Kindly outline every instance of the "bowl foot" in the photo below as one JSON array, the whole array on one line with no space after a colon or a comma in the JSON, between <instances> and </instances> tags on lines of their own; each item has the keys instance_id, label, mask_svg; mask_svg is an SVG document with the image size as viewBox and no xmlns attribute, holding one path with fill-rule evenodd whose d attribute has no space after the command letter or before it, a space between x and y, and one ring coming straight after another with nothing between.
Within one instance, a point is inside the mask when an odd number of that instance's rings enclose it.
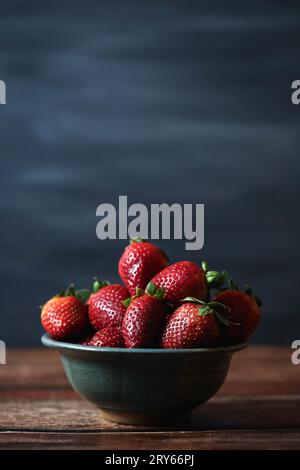
<instances>
[{"instance_id":1,"label":"bowl foot","mask_svg":"<svg viewBox=\"0 0 300 470\"><path fill-rule=\"evenodd\" d=\"M188 421L191 413L173 414L143 413L131 413L108 410L101 409L101 414L103 418L113 423L126 424L140 426L168 425L172 424L183 423Z\"/></svg>"}]
</instances>

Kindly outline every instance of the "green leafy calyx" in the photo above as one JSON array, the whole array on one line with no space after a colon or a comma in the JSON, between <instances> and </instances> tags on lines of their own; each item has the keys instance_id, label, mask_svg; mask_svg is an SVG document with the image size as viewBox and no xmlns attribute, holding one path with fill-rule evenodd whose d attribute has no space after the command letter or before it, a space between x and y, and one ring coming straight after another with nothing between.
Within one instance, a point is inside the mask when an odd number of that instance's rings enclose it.
<instances>
[{"instance_id":1,"label":"green leafy calyx","mask_svg":"<svg viewBox=\"0 0 300 470\"><path fill-rule=\"evenodd\" d=\"M127 308L133 300L145 294L144 290L139 288L140 287L136 287L136 290L135 295L132 296L128 298L121 302Z\"/></svg>"},{"instance_id":2,"label":"green leafy calyx","mask_svg":"<svg viewBox=\"0 0 300 470\"><path fill-rule=\"evenodd\" d=\"M100 289L109 285L110 285L110 282L106 280L100 281L98 278L94 277L93 289L93 293L95 293L99 291Z\"/></svg>"},{"instance_id":3,"label":"green leafy calyx","mask_svg":"<svg viewBox=\"0 0 300 470\"><path fill-rule=\"evenodd\" d=\"M56 297L62 297L73 296L77 298L84 304L87 302L92 292L88 289L83 288L79 289L75 289L75 285L72 283L65 289L55 296Z\"/></svg>"},{"instance_id":4,"label":"green leafy calyx","mask_svg":"<svg viewBox=\"0 0 300 470\"><path fill-rule=\"evenodd\" d=\"M145 240L139 237L131 239L130 240L130 244L136 243L145 242Z\"/></svg>"},{"instance_id":5,"label":"green leafy calyx","mask_svg":"<svg viewBox=\"0 0 300 470\"><path fill-rule=\"evenodd\" d=\"M211 270L209 269L207 261L202 261L202 268L205 273L208 286L209 289L216 289L220 292L228 290L236 291L240 291L238 286L231 278L227 272L223 271L222 272ZM253 292L249 284L245 284L245 293L254 299L259 307L262 305L260 298L253 294Z\"/></svg>"},{"instance_id":6,"label":"green leafy calyx","mask_svg":"<svg viewBox=\"0 0 300 470\"><path fill-rule=\"evenodd\" d=\"M132 300L132 297L130 297L122 301L122 304L125 305L123 306L127 308L130 304Z\"/></svg>"},{"instance_id":7,"label":"green leafy calyx","mask_svg":"<svg viewBox=\"0 0 300 470\"><path fill-rule=\"evenodd\" d=\"M219 322L227 326L238 326L239 324L231 321L226 315L230 315L230 308L220 302L216 301L205 302L196 298L192 297L188 297L184 299L183 298L182 302L188 302L197 303L201 305L198 310L199 316L205 316L210 314L215 315Z\"/></svg>"},{"instance_id":8,"label":"green leafy calyx","mask_svg":"<svg viewBox=\"0 0 300 470\"><path fill-rule=\"evenodd\" d=\"M228 273L224 271L220 272L213 270L209 269L207 261L203 261L202 264L202 268L205 273L207 282L209 289L215 288L218 289L225 285L228 281L229 275L228 277Z\"/></svg>"},{"instance_id":9,"label":"green leafy calyx","mask_svg":"<svg viewBox=\"0 0 300 470\"><path fill-rule=\"evenodd\" d=\"M157 288L157 287L154 283L150 281L147 286L145 291L149 296L154 297L158 300L163 300L163 299L165 295L165 289L163 288Z\"/></svg>"}]
</instances>

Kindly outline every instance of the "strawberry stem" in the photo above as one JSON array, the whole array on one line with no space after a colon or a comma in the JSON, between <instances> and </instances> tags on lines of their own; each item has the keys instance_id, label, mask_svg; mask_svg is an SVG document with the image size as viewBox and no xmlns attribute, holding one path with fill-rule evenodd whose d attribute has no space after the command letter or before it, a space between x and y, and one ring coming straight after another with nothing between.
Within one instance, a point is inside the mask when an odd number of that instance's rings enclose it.
<instances>
[{"instance_id":1,"label":"strawberry stem","mask_svg":"<svg viewBox=\"0 0 300 470\"><path fill-rule=\"evenodd\" d=\"M157 289L156 285L152 282L150 281L147 286L146 289L146 293L151 296L155 295L155 294L157 290Z\"/></svg>"},{"instance_id":2,"label":"strawberry stem","mask_svg":"<svg viewBox=\"0 0 300 470\"><path fill-rule=\"evenodd\" d=\"M165 289L163 288L156 288L158 287L154 283L150 281L147 286L145 292L148 295L152 297L154 297L158 300L163 300L163 299L165 295Z\"/></svg>"},{"instance_id":3,"label":"strawberry stem","mask_svg":"<svg viewBox=\"0 0 300 470\"><path fill-rule=\"evenodd\" d=\"M132 297L130 297L122 301L122 304L125 305L123 306L127 308L130 304L132 300Z\"/></svg>"},{"instance_id":4,"label":"strawberry stem","mask_svg":"<svg viewBox=\"0 0 300 470\"><path fill-rule=\"evenodd\" d=\"M134 297L139 297L143 295L144 295L145 291L144 293L144 290L138 287L136 287L136 292Z\"/></svg>"},{"instance_id":5,"label":"strawberry stem","mask_svg":"<svg viewBox=\"0 0 300 470\"><path fill-rule=\"evenodd\" d=\"M130 240L130 244L136 243L145 242L145 240L139 237L131 239Z\"/></svg>"},{"instance_id":6,"label":"strawberry stem","mask_svg":"<svg viewBox=\"0 0 300 470\"><path fill-rule=\"evenodd\" d=\"M93 289L93 293L95 293L99 291L100 289L109 285L110 285L110 282L106 280L102 281L101 281L96 277L94 277Z\"/></svg>"},{"instance_id":7,"label":"strawberry stem","mask_svg":"<svg viewBox=\"0 0 300 470\"><path fill-rule=\"evenodd\" d=\"M140 287L136 287L136 290L135 295L131 296L123 301L122 302L123 305L127 308L133 300L145 294L144 290L139 288Z\"/></svg>"},{"instance_id":8,"label":"strawberry stem","mask_svg":"<svg viewBox=\"0 0 300 470\"><path fill-rule=\"evenodd\" d=\"M228 286L229 290L238 291L239 291L239 288L232 279L229 279L228 282Z\"/></svg>"},{"instance_id":9,"label":"strawberry stem","mask_svg":"<svg viewBox=\"0 0 300 470\"><path fill-rule=\"evenodd\" d=\"M239 326L239 323L236 323L231 321L224 316L219 312L216 310L215 309L214 313L217 318L220 322L226 326Z\"/></svg>"},{"instance_id":10,"label":"strawberry stem","mask_svg":"<svg viewBox=\"0 0 300 470\"><path fill-rule=\"evenodd\" d=\"M225 285L228 281L229 275L228 277L228 273L224 271L220 272L213 270L209 269L207 261L203 261L202 264L202 268L205 273L207 282L209 289L216 288L216 289L220 288Z\"/></svg>"},{"instance_id":11,"label":"strawberry stem","mask_svg":"<svg viewBox=\"0 0 300 470\"><path fill-rule=\"evenodd\" d=\"M75 287L73 283L69 285L65 291L64 296L75 296Z\"/></svg>"},{"instance_id":12,"label":"strawberry stem","mask_svg":"<svg viewBox=\"0 0 300 470\"><path fill-rule=\"evenodd\" d=\"M81 288L83 289L76 290L75 293L76 298L78 298L84 305L87 302L91 294L91 291L89 289Z\"/></svg>"},{"instance_id":13,"label":"strawberry stem","mask_svg":"<svg viewBox=\"0 0 300 470\"><path fill-rule=\"evenodd\" d=\"M202 268L204 272L207 272L208 270L208 262L206 261L202 261Z\"/></svg>"}]
</instances>

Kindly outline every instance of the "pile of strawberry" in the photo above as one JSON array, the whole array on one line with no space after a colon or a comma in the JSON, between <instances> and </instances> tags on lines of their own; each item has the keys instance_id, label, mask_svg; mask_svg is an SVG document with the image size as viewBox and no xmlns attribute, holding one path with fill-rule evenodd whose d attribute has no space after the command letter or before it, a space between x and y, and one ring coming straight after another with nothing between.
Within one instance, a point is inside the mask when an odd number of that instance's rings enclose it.
<instances>
[{"instance_id":1,"label":"pile of strawberry","mask_svg":"<svg viewBox=\"0 0 300 470\"><path fill-rule=\"evenodd\" d=\"M226 273L209 270L206 262L202 262L202 268L190 261L182 261L170 264L165 254L157 247L151 243L137 239L127 246L119 261L119 274L124 284L113 284L95 279L92 292L87 289L75 290L73 285L51 299L42 307L41 320L43 327L52 338L61 341L77 342L85 345L102 347L151 348L167 348L172 349L206 347L239 343L247 340L257 327L260 317L260 300L252 294L251 289L247 285L244 292L240 291Z\"/></svg>"}]
</instances>

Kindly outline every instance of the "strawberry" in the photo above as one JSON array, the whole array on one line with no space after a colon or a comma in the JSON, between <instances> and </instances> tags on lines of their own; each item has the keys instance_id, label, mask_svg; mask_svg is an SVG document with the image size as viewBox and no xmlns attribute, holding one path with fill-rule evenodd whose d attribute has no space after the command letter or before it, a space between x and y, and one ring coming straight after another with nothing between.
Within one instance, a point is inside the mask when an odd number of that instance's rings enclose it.
<instances>
[{"instance_id":1,"label":"strawberry","mask_svg":"<svg viewBox=\"0 0 300 470\"><path fill-rule=\"evenodd\" d=\"M151 243L144 241L140 238L135 240L131 240L131 244L126 247L119 261L119 274L124 283L131 295L135 295L136 288L145 289L152 277L167 266L168 260L165 254L156 246Z\"/></svg>"},{"instance_id":2,"label":"strawberry","mask_svg":"<svg viewBox=\"0 0 300 470\"><path fill-rule=\"evenodd\" d=\"M120 326L113 326L109 325L100 330L87 342L85 344L89 346L104 347L124 347L124 342Z\"/></svg>"},{"instance_id":3,"label":"strawberry","mask_svg":"<svg viewBox=\"0 0 300 470\"><path fill-rule=\"evenodd\" d=\"M259 323L261 314L260 310L261 302L259 298L253 295L250 287L247 283L245 286L245 292L241 292L236 284L232 280L226 271L221 272L208 270L207 262L203 261L202 266L205 273L209 289L216 289L220 292L215 294L213 300L221 303L228 308L225 317L228 322L227 328L223 328L222 335L226 343L236 343L246 341L252 335Z\"/></svg>"},{"instance_id":4,"label":"strawberry","mask_svg":"<svg viewBox=\"0 0 300 470\"><path fill-rule=\"evenodd\" d=\"M204 302L198 303L197 299L191 299L196 301L195 302L189 303L185 303L175 310L175 311L170 317L163 332L161 344L162 348L167 349L182 349L204 347L212 346L217 342L220 334L220 328L218 318L215 312L213 303L204 304Z\"/></svg>"},{"instance_id":5,"label":"strawberry","mask_svg":"<svg viewBox=\"0 0 300 470\"><path fill-rule=\"evenodd\" d=\"M261 314L260 309L261 302L257 297L253 297L251 291L247 286L245 293L238 290L233 290L227 289L215 295L214 300L219 302L228 307L229 311L225 316L232 324L224 328L223 335L224 338L227 343L236 343L245 341L252 335L259 323Z\"/></svg>"},{"instance_id":6,"label":"strawberry","mask_svg":"<svg viewBox=\"0 0 300 470\"><path fill-rule=\"evenodd\" d=\"M167 267L156 275L151 281L156 287L164 289L165 293L164 301L177 307L181 300L187 297L195 297L201 300L205 300L207 296L207 284L204 271L199 266L192 262L188 261L182 261L173 264Z\"/></svg>"},{"instance_id":7,"label":"strawberry","mask_svg":"<svg viewBox=\"0 0 300 470\"><path fill-rule=\"evenodd\" d=\"M73 286L70 286L67 290L49 300L42 308L41 317L41 322L44 328L49 335L56 340L77 340L84 333L88 323L87 306L77 297Z\"/></svg>"},{"instance_id":8,"label":"strawberry","mask_svg":"<svg viewBox=\"0 0 300 470\"><path fill-rule=\"evenodd\" d=\"M93 327L98 330L103 328L109 325L114 326L121 325L126 309L122 302L129 297L129 292L124 286L117 284L108 285L107 281L101 282L95 280L93 287L93 292L90 297L88 303L89 315L90 321Z\"/></svg>"},{"instance_id":9,"label":"strawberry","mask_svg":"<svg viewBox=\"0 0 300 470\"><path fill-rule=\"evenodd\" d=\"M162 302L161 301L164 293L162 289L156 289L154 285L150 283L147 287L145 294L137 290L137 296L133 297L130 304L127 309L123 319L122 327L122 331L126 347L129 348L141 348L152 347L158 339L162 329L165 316L165 310Z\"/></svg>"}]
</instances>

